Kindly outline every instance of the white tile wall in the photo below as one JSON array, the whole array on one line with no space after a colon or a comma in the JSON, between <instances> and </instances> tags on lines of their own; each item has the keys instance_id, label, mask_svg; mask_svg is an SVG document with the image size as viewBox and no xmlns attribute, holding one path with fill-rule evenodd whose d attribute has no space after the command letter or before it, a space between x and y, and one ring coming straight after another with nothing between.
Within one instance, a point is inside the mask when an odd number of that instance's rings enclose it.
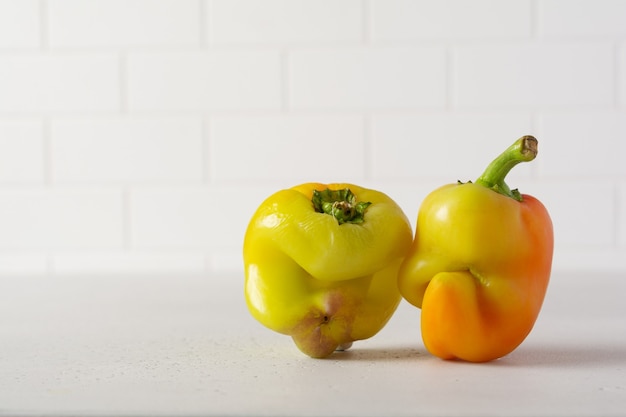
<instances>
[{"instance_id":1,"label":"white tile wall","mask_svg":"<svg viewBox=\"0 0 626 417\"><path fill-rule=\"evenodd\" d=\"M528 38L531 32L531 0L475 0L471 1L459 0L372 0L370 4L371 24L371 39L386 41L396 41L442 39L477 39Z\"/></svg>"},{"instance_id":2,"label":"white tile wall","mask_svg":"<svg viewBox=\"0 0 626 417\"><path fill-rule=\"evenodd\" d=\"M203 182L203 130L201 121L194 118L116 118L114 119L81 119L67 120L61 119L52 121L50 131L50 148L53 184L75 183L88 184L114 182L122 184Z\"/></svg>"},{"instance_id":3,"label":"white tile wall","mask_svg":"<svg viewBox=\"0 0 626 417\"><path fill-rule=\"evenodd\" d=\"M538 17L539 34L546 36L578 37L583 38L622 37L626 36L626 2L619 0L578 0L574 1L562 0L541 0L537 4L539 10Z\"/></svg>"},{"instance_id":4,"label":"white tile wall","mask_svg":"<svg viewBox=\"0 0 626 417\"><path fill-rule=\"evenodd\" d=\"M85 114L120 111L120 79L119 58L112 54L93 53L88 52L66 54L34 53L4 54L0 55L0 112L9 115L36 115L59 114L72 112Z\"/></svg>"},{"instance_id":5,"label":"white tile wall","mask_svg":"<svg viewBox=\"0 0 626 417\"><path fill-rule=\"evenodd\" d=\"M617 203L618 210L617 217L618 229L617 231L618 247L626 247L626 185L622 184L618 191L618 205Z\"/></svg>"},{"instance_id":6,"label":"white tile wall","mask_svg":"<svg viewBox=\"0 0 626 417\"><path fill-rule=\"evenodd\" d=\"M297 183L311 181L312 177L323 182L362 182L366 176L364 136L365 124L364 117L357 115L316 115L312 114L300 115L273 114L258 116L237 116L231 115L217 116L211 119L210 130L209 165L211 170L210 178L217 183L260 181L279 182L288 187ZM281 156L270 159L258 156L274 153ZM350 150L348 157L340 150Z\"/></svg>"},{"instance_id":7,"label":"white tile wall","mask_svg":"<svg viewBox=\"0 0 626 417\"><path fill-rule=\"evenodd\" d=\"M200 2L192 0L88 0L49 0L47 19L49 42L52 47L87 47L127 47L150 46L158 47L171 46L197 45L200 36Z\"/></svg>"},{"instance_id":8,"label":"white tile wall","mask_svg":"<svg viewBox=\"0 0 626 417\"><path fill-rule=\"evenodd\" d=\"M621 159L626 149L626 118L623 111L575 111L571 112L547 112L537 117L537 127L538 133L543 139L541 149L541 157L536 160L537 173L542 177L565 180L570 182L586 179L618 178L626 176L626 166ZM563 146L563 141L567 141L567 146Z\"/></svg>"},{"instance_id":9,"label":"white tile wall","mask_svg":"<svg viewBox=\"0 0 626 417\"><path fill-rule=\"evenodd\" d=\"M124 220L122 194L119 190L100 188L30 188L20 189L4 189L0 191L0 205L3 214L0 218L0 248L7 250L46 250L123 249L123 226Z\"/></svg>"},{"instance_id":10,"label":"white tile wall","mask_svg":"<svg viewBox=\"0 0 626 417\"><path fill-rule=\"evenodd\" d=\"M615 219L616 215L615 204L615 186L609 183L600 183L589 180L580 180L565 182L545 180L540 184L524 184L522 191L535 196L540 199L549 210L554 225L555 245L569 245L577 247L585 247L591 250L605 247L609 248L615 243L615 228L611 221L593 221L597 219Z\"/></svg>"},{"instance_id":11,"label":"white tile wall","mask_svg":"<svg viewBox=\"0 0 626 417\"><path fill-rule=\"evenodd\" d=\"M0 274L4 276L32 274L33 275L44 275L50 272L50 270L46 253L39 253L32 251L25 253L18 251L5 251L0 256Z\"/></svg>"},{"instance_id":12,"label":"white tile wall","mask_svg":"<svg viewBox=\"0 0 626 417\"><path fill-rule=\"evenodd\" d=\"M275 44L280 45L295 44L332 43L348 42L357 44L362 39L363 31L362 27L364 11L361 0L320 0L316 1L304 0L232 0L230 1L209 1L207 9L208 42L218 44Z\"/></svg>"},{"instance_id":13,"label":"white tile wall","mask_svg":"<svg viewBox=\"0 0 626 417\"><path fill-rule=\"evenodd\" d=\"M617 100L620 106L620 110L626 107L626 42L623 41L618 53L617 66L618 70L616 72L617 93L619 96Z\"/></svg>"},{"instance_id":14,"label":"white tile wall","mask_svg":"<svg viewBox=\"0 0 626 417\"><path fill-rule=\"evenodd\" d=\"M535 42L489 45L473 45L457 47L454 56L455 76L453 80L455 104L461 107L485 107L538 108L584 106L607 106L614 103L615 87L614 83L615 53L613 44L606 42L547 42Z\"/></svg>"},{"instance_id":15,"label":"white tile wall","mask_svg":"<svg viewBox=\"0 0 626 417\"><path fill-rule=\"evenodd\" d=\"M52 273L59 274L130 274L134 273L143 274L149 273L156 274L199 273L206 271L207 267L206 255L200 251L152 251L131 250L114 252L90 251L79 256L71 252L57 252L52 257L50 269ZM2 259L0 259L0 267L3 267ZM29 273L42 273L36 270ZM10 265L3 268L9 269ZM5 272L0 268L0 273Z\"/></svg>"},{"instance_id":16,"label":"white tile wall","mask_svg":"<svg viewBox=\"0 0 626 417\"><path fill-rule=\"evenodd\" d=\"M44 184L44 157L43 134L43 123L38 120L0 120L0 185L27 184Z\"/></svg>"},{"instance_id":17,"label":"white tile wall","mask_svg":"<svg viewBox=\"0 0 626 417\"><path fill-rule=\"evenodd\" d=\"M200 50L129 54L127 71L128 105L132 112L149 111L180 112L199 112L225 110L279 110L281 103L281 57L277 50Z\"/></svg>"},{"instance_id":18,"label":"white tile wall","mask_svg":"<svg viewBox=\"0 0 626 417\"><path fill-rule=\"evenodd\" d=\"M626 165L620 160L626 149L626 0L133 0L0 0L0 274L205 272L211 270L241 272L241 244L249 218L262 200L275 190L308 181L350 181L382 190L397 200L413 223L422 198L439 184L476 178L493 157L523 133L537 135L541 149L536 161L516 167L509 179L510 185L542 199L553 216L556 240L555 269L626 270Z\"/></svg>"},{"instance_id":19,"label":"white tile wall","mask_svg":"<svg viewBox=\"0 0 626 417\"><path fill-rule=\"evenodd\" d=\"M130 205L130 239L132 248L142 250L202 250L208 253L214 250L226 250L241 253L241 247L247 223L261 201L274 191L268 187L253 187L244 185L237 187L154 187L138 189L132 193Z\"/></svg>"},{"instance_id":20,"label":"white tile wall","mask_svg":"<svg viewBox=\"0 0 626 417\"><path fill-rule=\"evenodd\" d=\"M368 110L432 108L444 108L446 97L446 73L444 48L437 46L414 47L394 46L360 46L358 47L332 48L324 47L298 50L290 53L288 63L288 80L289 106L295 109L318 109L341 110L345 109Z\"/></svg>"},{"instance_id":21,"label":"white tile wall","mask_svg":"<svg viewBox=\"0 0 626 417\"><path fill-rule=\"evenodd\" d=\"M373 116L370 129L373 160L371 170L375 178L391 180L409 180L417 182L425 178L437 178L441 181L460 180L464 181L476 179L496 155L511 144L510 132L532 132L531 116L523 113L500 113L496 114L457 112L441 113L401 114L382 114ZM528 164L517 167L510 175L511 180L529 177L534 165ZM407 145L414 151L407 152Z\"/></svg>"},{"instance_id":22,"label":"white tile wall","mask_svg":"<svg viewBox=\"0 0 626 417\"><path fill-rule=\"evenodd\" d=\"M24 0L22 1L0 0L0 48L35 48L40 46L41 33L40 28L40 2L37 0Z\"/></svg>"}]
</instances>

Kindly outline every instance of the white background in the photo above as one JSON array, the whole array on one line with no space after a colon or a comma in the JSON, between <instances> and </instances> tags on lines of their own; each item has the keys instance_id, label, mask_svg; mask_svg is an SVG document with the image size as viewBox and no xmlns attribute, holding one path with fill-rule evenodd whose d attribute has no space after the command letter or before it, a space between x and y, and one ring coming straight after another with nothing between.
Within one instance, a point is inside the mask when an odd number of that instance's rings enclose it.
<instances>
[{"instance_id":1,"label":"white background","mask_svg":"<svg viewBox=\"0 0 626 417\"><path fill-rule=\"evenodd\" d=\"M516 167L508 184L542 200L552 215L555 231L555 270L626 270L626 78L626 0L263 0L0 0L0 274L47 274L242 271L241 246L248 219L264 198L278 189L309 181L329 182L348 181L386 192L402 206L413 223L422 198L440 184L477 178L489 161L520 136L531 133L539 139L539 156L534 162Z\"/></svg>"}]
</instances>

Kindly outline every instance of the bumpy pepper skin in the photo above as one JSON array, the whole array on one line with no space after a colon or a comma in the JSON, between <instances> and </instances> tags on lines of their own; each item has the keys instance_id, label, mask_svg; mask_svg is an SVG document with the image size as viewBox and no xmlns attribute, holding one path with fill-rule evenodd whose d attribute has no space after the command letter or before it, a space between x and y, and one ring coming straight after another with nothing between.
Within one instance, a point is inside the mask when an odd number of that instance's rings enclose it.
<instances>
[{"instance_id":1,"label":"bumpy pepper skin","mask_svg":"<svg viewBox=\"0 0 626 417\"><path fill-rule=\"evenodd\" d=\"M516 195L520 200L496 191L508 188L500 174L502 182L489 184L479 183L450 184L433 191L422 203L418 214L415 241L399 271L399 288L404 298L421 309L421 331L425 346L432 354L445 359L455 358L475 362L484 362L499 358L513 351L529 334L540 311L550 278L553 250L553 229L549 214L540 201L528 195Z\"/></svg>"},{"instance_id":2,"label":"bumpy pepper skin","mask_svg":"<svg viewBox=\"0 0 626 417\"><path fill-rule=\"evenodd\" d=\"M268 328L291 336L300 350L310 356L318 358L326 357L339 348L348 346L354 341L371 337L385 325L396 309L401 298L397 285L397 270L412 241L412 230L408 220L398 205L385 194L350 184L327 184L308 183L274 193L262 203L250 221L244 240L245 296L249 310L256 319ZM318 212L313 208L312 199L314 191L347 189L351 190L359 201L372 203L366 208L362 222L340 224L333 215Z\"/></svg>"}]
</instances>

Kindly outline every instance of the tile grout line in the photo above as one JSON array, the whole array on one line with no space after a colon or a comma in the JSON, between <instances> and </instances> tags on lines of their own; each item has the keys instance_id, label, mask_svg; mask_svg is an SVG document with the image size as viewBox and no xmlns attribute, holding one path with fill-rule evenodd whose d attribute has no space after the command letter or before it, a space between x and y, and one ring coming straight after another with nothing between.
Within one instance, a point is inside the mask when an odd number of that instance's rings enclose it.
<instances>
[{"instance_id":1,"label":"tile grout line","mask_svg":"<svg viewBox=\"0 0 626 417\"><path fill-rule=\"evenodd\" d=\"M366 113L363 117L363 131L364 169L364 179L369 182L371 182L374 180L373 169L373 161L374 153L373 149L372 130L372 117L371 113Z\"/></svg>"},{"instance_id":2,"label":"tile grout line","mask_svg":"<svg viewBox=\"0 0 626 417\"><path fill-rule=\"evenodd\" d=\"M205 48L209 46L209 33L208 20L209 6L206 0L198 0L198 33L199 31L198 37L199 37L198 41L201 48Z\"/></svg>"},{"instance_id":3,"label":"tile grout line","mask_svg":"<svg viewBox=\"0 0 626 417\"><path fill-rule=\"evenodd\" d=\"M371 44L371 22L370 17L371 13L369 0L362 0L361 6L362 8L362 35L363 43L367 46Z\"/></svg>"},{"instance_id":4,"label":"tile grout line","mask_svg":"<svg viewBox=\"0 0 626 417\"><path fill-rule=\"evenodd\" d=\"M290 71L289 73L290 63L289 50L285 47L280 49L279 53L280 67L279 93L280 99L280 111L284 113L290 111L290 96L291 92L290 85Z\"/></svg>"},{"instance_id":5,"label":"tile grout line","mask_svg":"<svg viewBox=\"0 0 626 417\"><path fill-rule=\"evenodd\" d=\"M620 74L621 67L625 64L622 60L620 53L621 47L621 43L618 39L614 44L613 51L614 58L613 69L614 73L613 74L614 87L613 92L614 95L613 100L613 104L616 110L620 109L621 102L620 98L620 94L622 90L625 86L621 84L625 81L621 79Z\"/></svg>"},{"instance_id":6,"label":"tile grout line","mask_svg":"<svg viewBox=\"0 0 626 417\"><path fill-rule=\"evenodd\" d=\"M538 24L539 16L537 0L531 0L529 5L530 7L530 35L531 41L538 41Z\"/></svg>"},{"instance_id":7,"label":"tile grout line","mask_svg":"<svg viewBox=\"0 0 626 417\"><path fill-rule=\"evenodd\" d=\"M40 46L43 51L47 51L50 49L49 34L49 17L47 0L39 0L39 14L40 42Z\"/></svg>"},{"instance_id":8,"label":"tile grout line","mask_svg":"<svg viewBox=\"0 0 626 417\"><path fill-rule=\"evenodd\" d=\"M51 127L51 122L49 117L44 115L42 119L42 133L43 141L42 145L43 149L43 157L44 185L49 187L52 183L52 160ZM49 51L49 20L47 0L39 0L39 16L40 38L40 46L43 51Z\"/></svg>"},{"instance_id":9,"label":"tile grout line","mask_svg":"<svg viewBox=\"0 0 626 417\"><path fill-rule=\"evenodd\" d=\"M528 134L535 136L537 135L537 126L541 123L538 123L538 118L540 117L534 109L531 109L529 113L529 125L530 131ZM533 181L537 180L539 176L538 169L539 171L539 165L535 163L536 164L531 164L530 173L530 180ZM538 139L539 143L543 140L539 137ZM541 147L539 147L539 152L541 151Z\"/></svg>"},{"instance_id":10,"label":"tile grout line","mask_svg":"<svg viewBox=\"0 0 626 417\"><path fill-rule=\"evenodd\" d=\"M51 188L53 181L52 142L51 121L49 115L45 115L41 118L42 128L42 149L43 153L42 157L43 171L44 176L43 180L45 188ZM49 31L49 17L47 0L39 0L39 10L40 48L43 53L50 52ZM54 251L48 248L45 252L45 273L47 277L53 277L55 274L55 266Z\"/></svg>"},{"instance_id":11,"label":"tile grout line","mask_svg":"<svg viewBox=\"0 0 626 417\"><path fill-rule=\"evenodd\" d=\"M128 76L127 72L128 65L127 63L128 59L127 52L123 50L119 52L118 58L119 62L118 64L119 88L119 92L120 96L119 99L120 113L123 115L128 114L129 110L129 99Z\"/></svg>"},{"instance_id":12,"label":"tile grout line","mask_svg":"<svg viewBox=\"0 0 626 417\"><path fill-rule=\"evenodd\" d=\"M447 114L453 112L455 107L454 102L454 95L456 86L454 81L456 68L454 56L454 46L449 42L447 42L444 50L445 80L445 99L444 110Z\"/></svg>"},{"instance_id":13,"label":"tile grout line","mask_svg":"<svg viewBox=\"0 0 626 417\"><path fill-rule=\"evenodd\" d=\"M42 138L43 158L42 162L43 166L44 178L43 178L45 186L50 187L53 183L53 167L52 144L52 135L51 122L50 117L44 116L42 119Z\"/></svg>"},{"instance_id":14,"label":"tile grout line","mask_svg":"<svg viewBox=\"0 0 626 417\"><path fill-rule=\"evenodd\" d=\"M211 151L210 116L206 116L202 118L201 125L201 135L202 141L201 143L202 147L201 151L202 153L201 157L202 165L202 183L205 185L210 185L211 181Z\"/></svg>"}]
</instances>

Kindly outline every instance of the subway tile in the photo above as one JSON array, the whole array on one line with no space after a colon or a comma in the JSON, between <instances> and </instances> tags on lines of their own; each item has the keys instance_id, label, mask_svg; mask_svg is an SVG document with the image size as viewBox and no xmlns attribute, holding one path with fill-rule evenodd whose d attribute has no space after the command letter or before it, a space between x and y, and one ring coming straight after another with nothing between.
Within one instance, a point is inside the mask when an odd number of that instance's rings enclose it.
<instances>
[{"instance_id":1,"label":"subway tile","mask_svg":"<svg viewBox=\"0 0 626 417\"><path fill-rule=\"evenodd\" d=\"M51 161L53 182L58 183L139 182L179 182L184 181L201 182L203 177L203 150L202 121L197 118L171 118L135 119L123 118L101 119L54 120L51 126Z\"/></svg>"},{"instance_id":2,"label":"subway tile","mask_svg":"<svg viewBox=\"0 0 626 417\"><path fill-rule=\"evenodd\" d=\"M50 44L54 47L92 47L111 46L115 47L189 45L198 44L200 36L199 21L199 2L191 0L92 0L88 1L74 0L53 0L49 2L47 13L49 21Z\"/></svg>"},{"instance_id":3,"label":"subway tile","mask_svg":"<svg viewBox=\"0 0 626 417\"><path fill-rule=\"evenodd\" d=\"M212 181L256 181L283 180L287 178L295 184L301 182L353 182L363 178L365 174L364 121L361 116L321 115L272 115L268 116L229 116L215 117L210 120L210 157L211 177Z\"/></svg>"},{"instance_id":4,"label":"subway tile","mask_svg":"<svg viewBox=\"0 0 626 417\"><path fill-rule=\"evenodd\" d=\"M0 276L39 275L45 275L48 271L48 262L46 254L35 251L26 253L22 252L16 252L9 251L5 252L0 252Z\"/></svg>"},{"instance_id":5,"label":"subway tile","mask_svg":"<svg viewBox=\"0 0 626 417\"><path fill-rule=\"evenodd\" d=\"M613 46L607 43L589 43L529 44L493 45L470 45L457 47L455 51L453 88L454 104L460 107L500 106L515 107L541 107L562 106L567 108L577 106L601 106L612 105L614 100L614 57Z\"/></svg>"},{"instance_id":6,"label":"subway tile","mask_svg":"<svg viewBox=\"0 0 626 417\"><path fill-rule=\"evenodd\" d=\"M537 2L537 20L538 32L545 36L574 36L591 38L595 36L618 36L622 37L626 35L626 3L622 0L579 0L575 1L561 0L542 0Z\"/></svg>"},{"instance_id":7,"label":"subway tile","mask_svg":"<svg viewBox=\"0 0 626 417\"><path fill-rule=\"evenodd\" d=\"M104 249L121 248L123 243L123 220L121 192L110 189L96 189L84 188L78 189L44 188L40 189L0 189L0 249L54 250L63 249Z\"/></svg>"},{"instance_id":8,"label":"subway tile","mask_svg":"<svg viewBox=\"0 0 626 417\"><path fill-rule=\"evenodd\" d=\"M131 243L133 249L138 250L170 249L179 250L240 251L246 227L257 208L266 197L278 190L268 186L248 186L236 187L147 187L131 191L130 205Z\"/></svg>"},{"instance_id":9,"label":"subway tile","mask_svg":"<svg viewBox=\"0 0 626 417\"><path fill-rule=\"evenodd\" d=\"M529 0L500 1L496 0L476 0L472 1L456 0L439 1L435 0L418 1L412 0L374 0L370 2L371 39L384 41L395 40L449 39L488 38L492 39L530 37L531 25L531 6Z\"/></svg>"},{"instance_id":10,"label":"subway tile","mask_svg":"<svg viewBox=\"0 0 626 417\"><path fill-rule=\"evenodd\" d=\"M439 113L433 114L416 113L416 114L374 115L371 122L372 164L372 176L380 180L407 180L412 182L435 179L448 182L475 180L494 158L521 136L532 133L530 115L522 113ZM533 168L531 164L524 164L515 168L507 177L512 183L517 179L529 178Z\"/></svg>"},{"instance_id":11,"label":"subway tile","mask_svg":"<svg viewBox=\"0 0 626 417\"><path fill-rule=\"evenodd\" d=\"M616 217L615 204L615 188L613 184L607 181L597 180L560 181L552 180L541 180L543 181L520 184L520 191L538 198L544 205L550 214L553 223L555 240L555 248L562 247L586 247L590 250L608 248L614 245Z\"/></svg>"},{"instance_id":12,"label":"subway tile","mask_svg":"<svg viewBox=\"0 0 626 417\"><path fill-rule=\"evenodd\" d=\"M218 279L222 279L235 276L236 277L244 277L244 268L242 252L233 250L227 251L212 250L209 255L208 268L211 273L215 274Z\"/></svg>"},{"instance_id":13,"label":"subway tile","mask_svg":"<svg viewBox=\"0 0 626 417\"><path fill-rule=\"evenodd\" d=\"M243 110L270 109L278 109L281 105L281 74L280 55L278 51L264 50L222 50L206 52L140 53L128 55L128 85L129 107L132 111L153 110L178 111Z\"/></svg>"},{"instance_id":14,"label":"subway tile","mask_svg":"<svg viewBox=\"0 0 626 417\"><path fill-rule=\"evenodd\" d=\"M266 0L262 2L251 0L213 0L208 3L207 12L209 42L219 44L265 44L270 43L295 44L321 42L358 42L363 36L363 13L360 0Z\"/></svg>"},{"instance_id":15,"label":"subway tile","mask_svg":"<svg viewBox=\"0 0 626 417\"><path fill-rule=\"evenodd\" d=\"M411 224L413 232L415 232L418 212L423 200L432 192L441 186L445 183L439 180L419 181L387 179L381 180L375 179L365 183L368 188L377 190L386 194L398 204Z\"/></svg>"},{"instance_id":16,"label":"subway tile","mask_svg":"<svg viewBox=\"0 0 626 417\"><path fill-rule=\"evenodd\" d=\"M44 140L42 123L38 121L28 121L17 120L13 121L0 121L0 184L28 184L44 182Z\"/></svg>"},{"instance_id":17,"label":"subway tile","mask_svg":"<svg viewBox=\"0 0 626 417\"><path fill-rule=\"evenodd\" d=\"M382 109L431 108L442 108L446 101L446 63L444 49L440 47L387 47L320 49L298 50L292 52L289 57L289 105L295 109L362 109L367 110Z\"/></svg>"},{"instance_id":18,"label":"subway tile","mask_svg":"<svg viewBox=\"0 0 626 417\"><path fill-rule=\"evenodd\" d=\"M0 48L34 48L40 46L40 9L38 0L4 0L0 2Z\"/></svg>"},{"instance_id":19,"label":"subway tile","mask_svg":"<svg viewBox=\"0 0 626 417\"><path fill-rule=\"evenodd\" d=\"M104 252L100 251L78 252L71 252L66 251L52 255L51 266L53 273L65 275L72 274L138 274L197 273L202 273L206 271L206 257L203 253L197 252L143 251L130 251Z\"/></svg>"},{"instance_id":20,"label":"subway tile","mask_svg":"<svg viewBox=\"0 0 626 417\"><path fill-rule=\"evenodd\" d=\"M579 112L544 113L538 117L538 132L542 139L540 150L542 156L538 162L538 174L543 177L557 177L570 180L584 178L610 178L622 175L626 177L626 166L621 159L626 149L626 113L618 111L609 111L601 112L595 111Z\"/></svg>"},{"instance_id":21,"label":"subway tile","mask_svg":"<svg viewBox=\"0 0 626 417\"><path fill-rule=\"evenodd\" d=\"M107 112L119 110L120 106L119 64L117 56L112 55L87 53L74 55L10 55L0 56L0 112L12 114L50 112Z\"/></svg>"},{"instance_id":22,"label":"subway tile","mask_svg":"<svg viewBox=\"0 0 626 417\"><path fill-rule=\"evenodd\" d=\"M554 254L552 271L558 274L565 272L568 273L580 274L581 271L589 276L610 278L618 271L622 272L626 270L626 259L624 255L623 249L611 247L567 247L560 246L555 247ZM570 285L569 281L566 285Z\"/></svg>"}]
</instances>

